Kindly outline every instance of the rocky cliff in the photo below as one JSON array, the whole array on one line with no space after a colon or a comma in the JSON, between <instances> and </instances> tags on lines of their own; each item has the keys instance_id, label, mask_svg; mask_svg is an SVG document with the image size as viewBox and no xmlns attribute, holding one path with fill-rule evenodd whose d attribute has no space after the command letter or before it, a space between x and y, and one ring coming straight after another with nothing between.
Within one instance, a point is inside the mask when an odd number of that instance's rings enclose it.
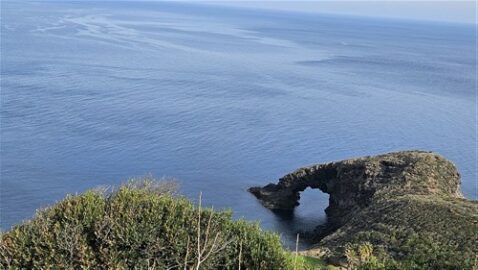
<instances>
[{"instance_id":1,"label":"rocky cliff","mask_svg":"<svg viewBox=\"0 0 478 270\"><path fill-rule=\"evenodd\" d=\"M455 166L449 161L435 153L419 151L404 151L381 155L365 157L304 167L281 178L277 184L270 184L263 187L253 187L248 190L259 199L264 206L273 210L291 211L299 204L300 192L308 188L318 189L329 195L329 204L326 210L328 220L326 224L319 226L313 234L317 242L317 249L328 249L333 253L341 249L346 243L367 241L383 247L395 256L409 256L411 249L405 246L413 241L426 242L438 246L446 252L476 254L478 250L475 246L478 240L478 204L473 201L465 200L460 191L460 176ZM427 246L422 249L432 248Z\"/></svg>"}]
</instances>

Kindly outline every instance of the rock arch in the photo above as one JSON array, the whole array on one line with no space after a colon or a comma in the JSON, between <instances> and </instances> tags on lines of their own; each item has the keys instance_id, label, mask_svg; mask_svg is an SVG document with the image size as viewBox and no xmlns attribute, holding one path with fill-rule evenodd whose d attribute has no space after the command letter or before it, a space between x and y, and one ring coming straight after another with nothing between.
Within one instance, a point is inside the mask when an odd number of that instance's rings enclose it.
<instances>
[{"instance_id":1,"label":"rock arch","mask_svg":"<svg viewBox=\"0 0 478 270\"><path fill-rule=\"evenodd\" d=\"M341 226L355 213L365 208L373 202L381 198L406 194L432 194L439 193L455 197L462 197L460 190L460 176L455 167L451 162L432 152L416 151L404 151L375 156L370 156L317 165L301 168L279 179L277 184L269 184L263 187L253 187L248 190L259 199L264 206L272 210L291 211L299 204L300 193L307 188L319 189L323 192L329 194L329 204L325 211L329 221L334 227Z\"/></svg>"}]
</instances>

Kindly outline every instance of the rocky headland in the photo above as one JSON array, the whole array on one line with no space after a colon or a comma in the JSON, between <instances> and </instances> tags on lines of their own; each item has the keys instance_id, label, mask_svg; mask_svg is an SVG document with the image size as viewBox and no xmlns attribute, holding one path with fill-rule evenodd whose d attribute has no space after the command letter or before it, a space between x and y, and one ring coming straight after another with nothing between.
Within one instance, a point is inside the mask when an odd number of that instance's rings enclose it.
<instances>
[{"instance_id":1,"label":"rocky headland","mask_svg":"<svg viewBox=\"0 0 478 270\"><path fill-rule=\"evenodd\" d=\"M279 179L278 184L269 184L263 187L253 187L249 189L268 209L282 211L292 211L299 204L300 192L308 188L317 189L329 195L329 204L325 211L327 216L327 223L319 226L312 234L316 244L307 254L324 256L338 264L343 256L344 247L352 243L369 242L394 258L399 259L421 256L417 259L432 260L445 256L447 261L468 260L471 265L478 252L478 203L464 198L460 191L460 175L453 163L435 153L420 151L403 151L383 155L362 157L301 168Z\"/></svg>"}]
</instances>

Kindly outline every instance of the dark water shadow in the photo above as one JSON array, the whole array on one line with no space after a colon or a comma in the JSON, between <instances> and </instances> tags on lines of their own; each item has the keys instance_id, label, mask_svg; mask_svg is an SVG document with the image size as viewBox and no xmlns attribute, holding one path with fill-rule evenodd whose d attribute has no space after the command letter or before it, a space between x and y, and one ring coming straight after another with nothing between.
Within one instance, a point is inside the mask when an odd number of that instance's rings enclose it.
<instances>
[{"instance_id":1,"label":"dark water shadow","mask_svg":"<svg viewBox=\"0 0 478 270\"><path fill-rule=\"evenodd\" d=\"M318 189L307 189L301 193L300 205L290 211L277 211L279 210L272 211L280 227L280 231L283 232L281 236L286 247L290 249L295 249L295 245L297 234L299 234L299 249L305 249L316 243L311 235L311 233L319 226L323 226L327 223L327 218L324 211L328 204L329 195L322 192Z\"/></svg>"}]
</instances>

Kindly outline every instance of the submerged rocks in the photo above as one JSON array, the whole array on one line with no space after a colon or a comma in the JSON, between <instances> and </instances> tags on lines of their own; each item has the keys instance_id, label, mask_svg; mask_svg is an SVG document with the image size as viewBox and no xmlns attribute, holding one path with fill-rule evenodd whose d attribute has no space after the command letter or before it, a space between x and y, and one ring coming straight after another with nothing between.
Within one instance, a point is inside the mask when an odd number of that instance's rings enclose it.
<instances>
[{"instance_id":1,"label":"submerged rocks","mask_svg":"<svg viewBox=\"0 0 478 270\"><path fill-rule=\"evenodd\" d=\"M435 153L420 151L404 151L352 159L301 168L279 179L278 184L269 184L263 187L253 187L249 189L262 203L266 207L272 210L291 211L299 204L300 192L308 188L319 189L323 192L329 194L329 204L326 209L327 223L318 227L314 233L318 247L337 251L347 243L368 241L381 246L395 254L409 254L411 249L403 244L418 240L431 242L452 253L466 251L472 253L478 251L475 246L478 229L478 206L476 202L463 199L460 189L460 176L455 166L449 161Z\"/></svg>"}]
</instances>

